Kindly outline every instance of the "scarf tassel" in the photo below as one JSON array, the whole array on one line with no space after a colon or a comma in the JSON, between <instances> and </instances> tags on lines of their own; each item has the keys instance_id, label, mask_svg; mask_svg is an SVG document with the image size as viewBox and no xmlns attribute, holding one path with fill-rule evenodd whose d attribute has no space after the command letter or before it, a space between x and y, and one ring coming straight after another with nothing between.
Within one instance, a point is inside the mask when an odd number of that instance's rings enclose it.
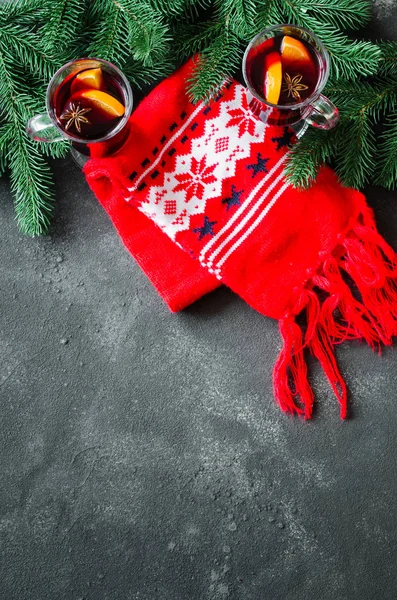
<instances>
[{"instance_id":1,"label":"scarf tassel","mask_svg":"<svg viewBox=\"0 0 397 600\"><path fill-rule=\"evenodd\" d=\"M361 215L356 223L338 244L333 253L321 264L316 273L306 284L294 306L279 322L283 346L275 365L273 376L275 396L282 410L309 420L312 416L314 397L308 378L305 353L310 352L320 363L340 404L341 419L347 418L347 388L336 361L334 346L345 341L363 339L374 349L380 352L381 344L390 345L397 332L397 255L376 230L372 215L369 211Z\"/></svg>"}]
</instances>

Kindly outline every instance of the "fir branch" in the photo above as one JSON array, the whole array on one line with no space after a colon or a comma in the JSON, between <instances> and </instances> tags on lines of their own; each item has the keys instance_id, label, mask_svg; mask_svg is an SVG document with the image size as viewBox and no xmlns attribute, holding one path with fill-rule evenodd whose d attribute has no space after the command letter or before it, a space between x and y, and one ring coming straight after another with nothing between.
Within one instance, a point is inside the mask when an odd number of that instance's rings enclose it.
<instances>
[{"instance_id":1,"label":"fir branch","mask_svg":"<svg viewBox=\"0 0 397 600\"><path fill-rule=\"evenodd\" d=\"M65 158L69 152L71 147L69 140L65 139L66 140L59 141L52 143L36 142L38 148L41 153L46 156L54 159Z\"/></svg>"},{"instance_id":2,"label":"fir branch","mask_svg":"<svg viewBox=\"0 0 397 600\"><path fill-rule=\"evenodd\" d=\"M330 74L337 78L342 77L348 79L353 79L357 77L373 75L377 72L378 67L381 56L381 51L374 43L362 40L350 40L347 36L325 24L321 24L316 20L311 20L312 31L318 35L324 44L331 58L330 69Z\"/></svg>"},{"instance_id":3,"label":"fir branch","mask_svg":"<svg viewBox=\"0 0 397 600\"><path fill-rule=\"evenodd\" d=\"M109 61L121 67L131 54L127 42L129 31L125 17L120 8L111 0L102 0L102 2L96 2L91 9L92 27L92 40L88 48L88 55L101 58Z\"/></svg>"},{"instance_id":4,"label":"fir branch","mask_svg":"<svg viewBox=\"0 0 397 600\"><path fill-rule=\"evenodd\" d=\"M31 236L41 235L47 231L50 224L53 210L53 185L50 170L48 165L34 144L27 136L21 127L21 129L14 131L14 142L7 156L11 172L11 189L14 195L16 215L20 229L24 233Z\"/></svg>"},{"instance_id":5,"label":"fir branch","mask_svg":"<svg viewBox=\"0 0 397 600\"><path fill-rule=\"evenodd\" d=\"M154 65L156 61L166 54L170 39L168 26L165 24L161 15L151 7L147 1L133 0L113 0L116 5L125 13L128 21L129 32L128 41L133 51L133 57L137 60L141 60L143 65Z\"/></svg>"},{"instance_id":6,"label":"fir branch","mask_svg":"<svg viewBox=\"0 0 397 600\"><path fill-rule=\"evenodd\" d=\"M338 31L333 29L326 24L321 25L319 22L312 21L313 32L317 34L324 44L331 58L330 69L330 73L337 78L342 77L348 79L352 79L362 76L367 76L375 74L377 70L381 56L381 51L374 43L362 40L351 40L346 36Z\"/></svg>"},{"instance_id":7,"label":"fir branch","mask_svg":"<svg viewBox=\"0 0 397 600\"><path fill-rule=\"evenodd\" d=\"M381 117L383 113L386 113L393 109L397 100L397 81L387 80L376 77L371 82L363 80L351 81L344 80L330 81L325 88L325 92L330 98L339 108L342 117L346 116L351 117L357 116L363 111L374 122L378 121Z\"/></svg>"},{"instance_id":8,"label":"fir branch","mask_svg":"<svg viewBox=\"0 0 397 600\"><path fill-rule=\"evenodd\" d=\"M397 42L389 40L381 40L378 44L382 54L379 66L378 74L382 77L397 76Z\"/></svg>"},{"instance_id":9,"label":"fir branch","mask_svg":"<svg viewBox=\"0 0 397 600\"><path fill-rule=\"evenodd\" d=\"M6 170L6 157L2 153L0 150L0 177L3 176Z\"/></svg>"},{"instance_id":10,"label":"fir branch","mask_svg":"<svg viewBox=\"0 0 397 600\"><path fill-rule=\"evenodd\" d=\"M26 106L25 98L21 97L12 76L13 74L7 61L7 57L1 44L0 37L0 93L3 111L7 106L7 136L12 135L12 143L7 143L5 159L11 171L11 188L15 197L15 205L17 220L22 231L30 235L38 235L45 232L50 222L50 216L52 212L52 195L50 191L51 183L48 166L42 158L37 149L27 135L25 131L25 124L30 105Z\"/></svg>"},{"instance_id":11,"label":"fir branch","mask_svg":"<svg viewBox=\"0 0 397 600\"><path fill-rule=\"evenodd\" d=\"M12 23L16 23L22 26L31 26L34 21L38 23L46 16L46 11L42 0L20 0L16 2L12 0L0 3L0 26Z\"/></svg>"},{"instance_id":12,"label":"fir branch","mask_svg":"<svg viewBox=\"0 0 397 600\"><path fill-rule=\"evenodd\" d=\"M374 183L383 186L388 189L394 189L397 185L397 115L393 114L388 116L386 120L381 143L379 147L378 170Z\"/></svg>"},{"instance_id":13,"label":"fir branch","mask_svg":"<svg viewBox=\"0 0 397 600\"><path fill-rule=\"evenodd\" d=\"M146 0L102 0L96 6L92 14L96 21L93 30L93 40L89 47L89 54L117 63L121 68L131 56L136 60L141 61L144 66L152 66L167 53L169 42L168 28L164 23L160 14L155 11Z\"/></svg>"},{"instance_id":14,"label":"fir branch","mask_svg":"<svg viewBox=\"0 0 397 600\"><path fill-rule=\"evenodd\" d=\"M37 37L34 32L25 27L14 24L6 24L0 28L0 39L3 50L7 49L7 53L14 55L15 59L45 80L49 79L57 68L57 64L50 56L40 49Z\"/></svg>"},{"instance_id":15,"label":"fir branch","mask_svg":"<svg viewBox=\"0 0 397 600\"><path fill-rule=\"evenodd\" d=\"M209 101L219 91L223 84L233 73L239 66L241 59L241 49L240 42L234 34L226 29L198 57L192 77L188 80L190 98L195 102L200 100Z\"/></svg>"},{"instance_id":16,"label":"fir branch","mask_svg":"<svg viewBox=\"0 0 397 600\"><path fill-rule=\"evenodd\" d=\"M234 34L241 39L249 41L256 32L253 28L257 15L256 4L254 0L215 0L216 14L217 18L226 23L227 25Z\"/></svg>"},{"instance_id":17,"label":"fir branch","mask_svg":"<svg viewBox=\"0 0 397 600\"><path fill-rule=\"evenodd\" d=\"M309 129L301 139L294 145L289 154L285 168L285 172L286 176L293 186L297 188L309 188L314 182L317 176L319 168L325 163L331 161L336 151L339 134L338 128L327 132L313 127Z\"/></svg>"},{"instance_id":18,"label":"fir branch","mask_svg":"<svg viewBox=\"0 0 397 600\"><path fill-rule=\"evenodd\" d=\"M26 77L26 71L33 69L42 77L48 75L53 68L53 63L45 54L36 49L38 44L33 32L27 28L13 24L8 24L0 29L0 113L2 117L1 142L2 168L9 166L11 173L11 187L14 194L16 214L21 230L31 235L44 233L49 224L52 210L51 180L49 176L49 169L39 152L38 148L28 137L25 131L25 125L29 116L40 109L41 102L29 93L29 81Z\"/></svg>"},{"instance_id":19,"label":"fir branch","mask_svg":"<svg viewBox=\"0 0 397 600\"><path fill-rule=\"evenodd\" d=\"M257 32L258 32L277 23L282 23L286 22L285 12L283 3L276 0L257 0L257 13L256 18L254 24Z\"/></svg>"},{"instance_id":20,"label":"fir branch","mask_svg":"<svg viewBox=\"0 0 397 600\"><path fill-rule=\"evenodd\" d=\"M38 110L38 105L34 98L29 95L27 83L24 79L25 72L21 64L15 64L14 57L10 54L9 49L6 44L0 33L0 113L3 117L3 123L12 122L17 129L20 126L19 119L26 120L33 111Z\"/></svg>"},{"instance_id":21,"label":"fir branch","mask_svg":"<svg viewBox=\"0 0 397 600\"><path fill-rule=\"evenodd\" d=\"M54 52L58 55L64 53L69 59L71 52L71 47L78 36L80 30L85 9L85 0L54 0L47 5L47 11L45 24L42 28L43 40L43 48L50 53Z\"/></svg>"},{"instance_id":22,"label":"fir branch","mask_svg":"<svg viewBox=\"0 0 397 600\"><path fill-rule=\"evenodd\" d=\"M291 151L286 171L288 178L295 187L309 187L314 180L320 166L325 163L335 162L337 172L343 182L347 185L359 188L369 181L374 171L376 151L375 135L372 128L397 100L397 84L376 79L375 82L338 80L329 82L326 88L326 93L339 108L341 120L336 128L327 132L311 129L298 142Z\"/></svg>"},{"instance_id":23,"label":"fir branch","mask_svg":"<svg viewBox=\"0 0 397 600\"><path fill-rule=\"evenodd\" d=\"M317 18L321 14L321 20L336 28L344 30L349 29L357 29L368 24L371 18L372 4L371 0L293 0L294 10L299 12L299 14L313 16ZM292 0L289 0L288 4L292 4Z\"/></svg>"},{"instance_id":24,"label":"fir branch","mask_svg":"<svg viewBox=\"0 0 397 600\"><path fill-rule=\"evenodd\" d=\"M156 11L167 17L171 16L171 18L182 16L186 17L189 15L192 17L199 17L200 12L204 11L210 7L212 3L212 0L174 0L171 2L168 0L151 0L151 4Z\"/></svg>"},{"instance_id":25,"label":"fir branch","mask_svg":"<svg viewBox=\"0 0 397 600\"><path fill-rule=\"evenodd\" d=\"M367 116L362 112L357 116L343 119L336 128L328 132L311 129L300 139L290 152L286 168L286 176L294 187L307 188L315 181L319 168L325 163L333 163L337 174L344 185L356 188L361 188L369 181L374 172L376 151L375 136Z\"/></svg>"},{"instance_id":26,"label":"fir branch","mask_svg":"<svg viewBox=\"0 0 397 600\"><path fill-rule=\"evenodd\" d=\"M357 118L350 119L339 125L339 139L338 150L335 154L335 169L337 174L346 186L360 188L370 180L375 168L375 158L376 151L375 136L368 119L365 118L365 114L363 111Z\"/></svg>"},{"instance_id":27,"label":"fir branch","mask_svg":"<svg viewBox=\"0 0 397 600\"><path fill-rule=\"evenodd\" d=\"M7 158L8 148L11 143L12 145L13 137L13 129L11 123L2 123L0 126L0 176L5 172L7 164Z\"/></svg>"},{"instance_id":28,"label":"fir branch","mask_svg":"<svg viewBox=\"0 0 397 600\"><path fill-rule=\"evenodd\" d=\"M211 20L207 20L196 24L186 24L178 23L174 24L173 35L175 42L173 50L177 58L182 61L198 53L202 52L217 38L223 33L223 23Z\"/></svg>"}]
</instances>

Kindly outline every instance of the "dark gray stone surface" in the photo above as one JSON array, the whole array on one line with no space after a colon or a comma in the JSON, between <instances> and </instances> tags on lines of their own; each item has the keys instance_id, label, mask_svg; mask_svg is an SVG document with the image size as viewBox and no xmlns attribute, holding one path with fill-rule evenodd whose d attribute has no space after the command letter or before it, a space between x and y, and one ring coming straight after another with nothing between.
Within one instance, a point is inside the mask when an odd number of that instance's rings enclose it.
<instances>
[{"instance_id":1,"label":"dark gray stone surface","mask_svg":"<svg viewBox=\"0 0 397 600\"><path fill-rule=\"evenodd\" d=\"M277 600L394 600L397 596L395 565L396 550L397 352L388 348L381 357L362 344L345 344L338 349L338 358L351 390L352 419L341 423L337 404L316 363L310 369L318 401L314 421L307 423L283 415L272 400L271 370L281 344L276 323L257 314L227 289L219 289L179 315L171 315L125 250L108 219L86 186L81 174L70 158L55 165L58 203L51 236L31 240L17 233L7 182L0 180L0 460L0 598L6 600ZM383 235L397 249L397 194L373 188L366 190Z\"/></svg>"}]
</instances>

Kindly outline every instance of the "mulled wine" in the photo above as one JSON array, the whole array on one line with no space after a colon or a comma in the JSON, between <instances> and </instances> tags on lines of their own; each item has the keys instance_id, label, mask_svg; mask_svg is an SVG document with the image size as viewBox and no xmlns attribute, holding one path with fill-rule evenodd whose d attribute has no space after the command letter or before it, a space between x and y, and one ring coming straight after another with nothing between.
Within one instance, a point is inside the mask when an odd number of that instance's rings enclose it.
<instances>
[{"instance_id":1,"label":"mulled wine","mask_svg":"<svg viewBox=\"0 0 397 600\"><path fill-rule=\"evenodd\" d=\"M46 143L54 143L69 138L71 142L71 153L76 163L83 168L89 156L97 157L108 156L115 153L123 146L130 132L129 118L133 108L133 94L126 76L113 64L105 60L94 58L80 58L68 62L55 72L48 84L46 92L46 113L35 115L27 122L27 133L34 140Z\"/></svg>"},{"instance_id":2,"label":"mulled wine","mask_svg":"<svg viewBox=\"0 0 397 600\"><path fill-rule=\"evenodd\" d=\"M252 49L247 61L247 74L254 90L269 104L281 106L293 106L303 102L313 94L316 88L319 77L319 61L315 49L305 41L289 35L278 35L264 41Z\"/></svg>"},{"instance_id":3,"label":"mulled wine","mask_svg":"<svg viewBox=\"0 0 397 600\"><path fill-rule=\"evenodd\" d=\"M98 140L106 136L115 129L125 114L125 105L123 92L120 85L114 76L100 67L94 67L70 73L60 84L55 91L52 98L52 106L58 126L67 134L83 142Z\"/></svg>"}]
</instances>

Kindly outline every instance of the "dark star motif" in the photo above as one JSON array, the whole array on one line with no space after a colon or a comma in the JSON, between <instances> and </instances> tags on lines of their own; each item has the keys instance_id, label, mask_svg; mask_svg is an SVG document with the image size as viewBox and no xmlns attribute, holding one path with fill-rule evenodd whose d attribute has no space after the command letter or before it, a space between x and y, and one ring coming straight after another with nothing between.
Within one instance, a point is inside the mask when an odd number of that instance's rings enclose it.
<instances>
[{"instance_id":1,"label":"dark star motif","mask_svg":"<svg viewBox=\"0 0 397 600\"><path fill-rule=\"evenodd\" d=\"M227 212L233 206L240 206L241 204L240 197L243 192L243 190L239 191L237 191L234 185L232 185L231 196L222 200L222 204L227 204Z\"/></svg>"},{"instance_id":2,"label":"dark star motif","mask_svg":"<svg viewBox=\"0 0 397 600\"><path fill-rule=\"evenodd\" d=\"M215 235L215 232L214 232L212 227L217 223L216 221L212 222L209 219L205 214L204 219L204 223L202 227L198 227L193 229L193 233L198 233L199 235L198 241L199 240L200 241L207 235L211 235L211 236Z\"/></svg>"},{"instance_id":3,"label":"dark star motif","mask_svg":"<svg viewBox=\"0 0 397 600\"><path fill-rule=\"evenodd\" d=\"M266 165L269 160L269 158L262 158L261 152L260 154L258 151L257 156L257 163L251 164L246 166L246 168L252 170L252 178L254 178L257 174L261 172L268 173L268 168L267 170Z\"/></svg>"},{"instance_id":4,"label":"dark star motif","mask_svg":"<svg viewBox=\"0 0 397 600\"><path fill-rule=\"evenodd\" d=\"M283 147L290 147L291 145L291 141L294 136L294 132L287 127L284 127L284 131L282 136L278 137L272 137L271 140L276 143L277 143L277 151L278 151Z\"/></svg>"}]
</instances>

